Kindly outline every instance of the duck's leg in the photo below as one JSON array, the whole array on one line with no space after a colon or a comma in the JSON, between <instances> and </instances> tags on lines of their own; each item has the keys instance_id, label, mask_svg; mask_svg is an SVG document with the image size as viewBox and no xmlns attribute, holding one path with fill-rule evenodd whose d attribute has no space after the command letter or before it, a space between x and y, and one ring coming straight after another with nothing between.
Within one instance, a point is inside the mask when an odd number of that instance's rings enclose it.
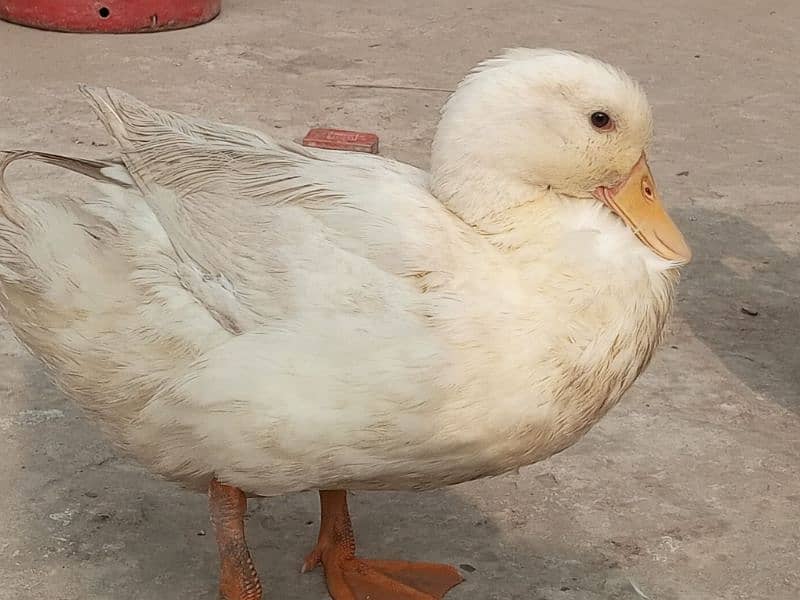
<instances>
[{"instance_id":1,"label":"duck's leg","mask_svg":"<svg viewBox=\"0 0 800 600\"><path fill-rule=\"evenodd\" d=\"M246 495L237 488L225 485L213 479L209 485L209 505L211 518L215 531L221 563L220 570L219 595L220 600L262 600L262 588L246 544L244 528L244 517L247 505Z\"/></svg>"},{"instance_id":2,"label":"duck's leg","mask_svg":"<svg viewBox=\"0 0 800 600\"><path fill-rule=\"evenodd\" d=\"M347 505L346 491L321 491L320 495L322 516L319 537L316 547L306 558L302 570L307 573L319 564L323 564L329 593L334 600L440 600L453 587L460 583L463 579L455 568L447 565L398 561L367 560L354 557L356 546Z\"/></svg>"}]
</instances>

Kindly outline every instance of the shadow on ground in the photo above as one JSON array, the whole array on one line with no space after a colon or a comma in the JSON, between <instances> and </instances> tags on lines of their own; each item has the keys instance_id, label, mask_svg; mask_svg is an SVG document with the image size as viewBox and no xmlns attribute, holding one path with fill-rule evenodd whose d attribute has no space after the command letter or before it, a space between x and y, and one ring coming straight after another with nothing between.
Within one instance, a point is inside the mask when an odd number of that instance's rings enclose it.
<instances>
[{"instance_id":1,"label":"shadow on ground","mask_svg":"<svg viewBox=\"0 0 800 600\"><path fill-rule=\"evenodd\" d=\"M695 260L687 269L681 287L681 313L695 334L724 364L728 370L754 391L767 397L796 412L800 412L800 354L797 350L797 336L800 331L800 308L795 291L800 289L800 272L797 255L791 255L782 250L765 231L736 215L703 208L675 211L696 252Z\"/></svg>"}]
</instances>

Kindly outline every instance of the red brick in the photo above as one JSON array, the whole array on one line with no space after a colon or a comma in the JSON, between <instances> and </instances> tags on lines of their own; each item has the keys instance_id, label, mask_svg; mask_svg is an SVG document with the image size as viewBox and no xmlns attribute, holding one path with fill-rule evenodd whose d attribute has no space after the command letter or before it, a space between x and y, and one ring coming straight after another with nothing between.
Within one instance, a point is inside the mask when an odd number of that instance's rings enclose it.
<instances>
[{"instance_id":1,"label":"red brick","mask_svg":"<svg viewBox=\"0 0 800 600\"><path fill-rule=\"evenodd\" d=\"M302 142L303 146L335 150L341 150L363 152L378 154L379 139L377 135L372 133L350 131L337 129L319 128L314 128L307 133Z\"/></svg>"}]
</instances>

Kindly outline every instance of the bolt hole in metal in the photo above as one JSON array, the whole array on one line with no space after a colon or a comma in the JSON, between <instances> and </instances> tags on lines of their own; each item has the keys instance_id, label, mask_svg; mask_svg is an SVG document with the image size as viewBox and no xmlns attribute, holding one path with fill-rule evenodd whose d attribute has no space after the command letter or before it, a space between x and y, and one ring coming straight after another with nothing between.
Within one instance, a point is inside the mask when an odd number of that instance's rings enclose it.
<instances>
[{"instance_id":1,"label":"bolt hole in metal","mask_svg":"<svg viewBox=\"0 0 800 600\"><path fill-rule=\"evenodd\" d=\"M98 13L101 18L104 19L108 18L110 15L110 9L107 7L103 6L99 8Z\"/></svg>"}]
</instances>

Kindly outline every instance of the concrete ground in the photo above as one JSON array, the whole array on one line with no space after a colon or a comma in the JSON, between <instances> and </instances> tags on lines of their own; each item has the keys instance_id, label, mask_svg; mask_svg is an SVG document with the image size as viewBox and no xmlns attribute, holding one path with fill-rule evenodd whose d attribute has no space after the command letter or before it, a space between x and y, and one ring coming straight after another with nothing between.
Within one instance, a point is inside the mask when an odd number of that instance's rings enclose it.
<instances>
[{"instance_id":1,"label":"concrete ground","mask_svg":"<svg viewBox=\"0 0 800 600\"><path fill-rule=\"evenodd\" d=\"M383 153L424 166L443 92L335 87L336 82L451 88L475 62L509 45L556 46L592 53L621 66L643 82L655 107L658 137L650 158L661 188L697 256L685 274L669 338L652 366L618 408L573 449L518 474L426 494L357 493L352 505L362 550L370 555L447 561L463 567L468 580L449 597L458 599L582 600L639 598L629 579L651 600L795 600L800 597L800 523L800 354L796 349L800 323L800 239L798 210L800 6L792 0L710 2L694 0L510 0L358 2L351 0L225 0L223 17L208 25L175 33L129 36L63 35L0 24L0 147L28 147L87 156L107 155L109 140L74 87L81 81L123 88L158 106L252 126L285 138L299 138L313 124L372 130L381 135ZM203 498L154 478L129 461L116 458L92 425L43 379L41 369L2 328L0 335L0 598L4 600L215 599L217 558ZM314 540L318 520L316 500L311 494L251 503L248 535L271 600L326 599L321 574L298 575L301 559ZM19 191L34 189L39 174L16 168Z\"/></svg>"}]
</instances>

